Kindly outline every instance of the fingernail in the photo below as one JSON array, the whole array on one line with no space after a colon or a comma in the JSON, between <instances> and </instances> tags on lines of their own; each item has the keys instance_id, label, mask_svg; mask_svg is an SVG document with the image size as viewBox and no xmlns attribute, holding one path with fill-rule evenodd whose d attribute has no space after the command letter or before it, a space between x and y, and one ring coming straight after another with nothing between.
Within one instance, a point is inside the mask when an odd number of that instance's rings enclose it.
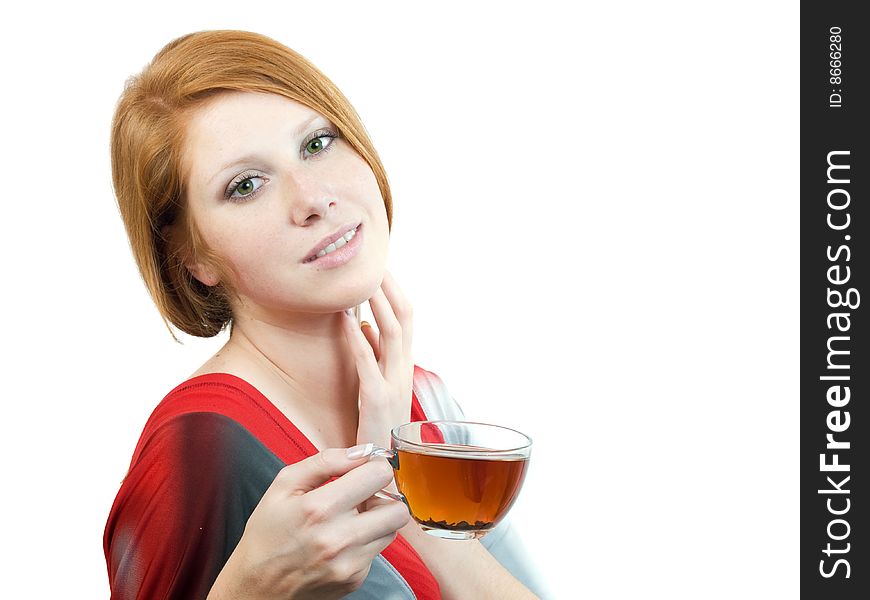
<instances>
[{"instance_id":1,"label":"fingernail","mask_svg":"<svg viewBox=\"0 0 870 600\"><path fill-rule=\"evenodd\" d=\"M361 328L366 327L371 327L370 323L364 320L360 322L360 326Z\"/></svg>"},{"instance_id":2,"label":"fingernail","mask_svg":"<svg viewBox=\"0 0 870 600\"><path fill-rule=\"evenodd\" d=\"M368 456L373 452L374 447L374 443L369 443L365 444L361 444L347 449L346 453L348 459L354 460Z\"/></svg>"},{"instance_id":3,"label":"fingernail","mask_svg":"<svg viewBox=\"0 0 870 600\"><path fill-rule=\"evenodd\" d=\"M354 314L353 310L349 308L350 309L345 309L344 312L347 316L352 317L354 316Z\"/></svg>"}]
</instances>

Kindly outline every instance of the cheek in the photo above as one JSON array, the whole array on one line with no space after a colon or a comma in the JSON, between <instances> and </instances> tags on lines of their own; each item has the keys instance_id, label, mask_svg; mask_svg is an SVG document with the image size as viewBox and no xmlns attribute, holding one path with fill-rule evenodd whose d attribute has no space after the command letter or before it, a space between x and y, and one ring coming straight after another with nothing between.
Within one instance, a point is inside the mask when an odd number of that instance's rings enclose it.
<instances>
[{"instance_id":1,"label":"cheek","mask_svg":"<svg viewBox=\"0 0 870 600\"><path fill-rule=\"evenodd\" d=\"M342 161L336 161L337 170L333 175L332 180L340 183L339 191L356 198L368 200L375 199L382 204L379 187L374 173L365 160L351 149L347 149Z\"/></svg>"},{"instance_id":2,"label":"cheek","mask_svg":"<svg viewBox=\"0 0 870 600\"><path fill-rule=\"evenodd\" d=\"M222 220L214 219L210 221L208 231L203 231L203 235L210 247L234 272L234 278L241 278L240 284L255 279L263 268L270 262L270 257L276 250L277 240L277 234L268 230L268 226L265 222L258 225L241 227L238 220Z\"/></svg>"},{"instance_id":3,"label":"cheek","mask_svg":"<svg viewBox=\"0 0 870 600\"><path fill-rule=\"evenodd\" d=\"M223 246L226 250L225 256L238 271L258 270L258 267L267 265L278 257L275 255L283 250L281 242L276 234L269 232L264 228L252 228L243 230L237 230L234 235L228 236L223 240Z\"/></svg>"}]
</instances>

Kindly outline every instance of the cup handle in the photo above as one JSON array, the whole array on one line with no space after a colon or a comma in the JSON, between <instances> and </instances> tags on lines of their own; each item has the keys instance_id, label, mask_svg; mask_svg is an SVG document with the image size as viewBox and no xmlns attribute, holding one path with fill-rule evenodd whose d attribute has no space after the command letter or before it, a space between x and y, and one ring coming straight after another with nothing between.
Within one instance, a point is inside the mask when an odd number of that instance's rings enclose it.
<instances>
[{"instance_id":1,"label":"cup handle","mask_svg":"<svg viewBox=\"0 0 870 600\"><path fill-rule=\"evenodd\" d=\"M397 453L395 451L374 445L373 444L373 449L370 455L372 457L376 456L385 458L390 464L394 470L398 470L399 466Z\"/></svg>"},{"instance_id":2,"label":"cup handle","mask_svg":"<svg viewBox=\"0 0 870 600\"><path fill-rule=\"evenodd\" d=\"M396 452L379 446L374 446L370 458L375 456L385 458L394 470L399 468L398 457ZM395 493L382 489L374 494L375 498L390 499L403 502L410 512L410 507L405 496L401 492Z\"/></svg>"}]
</instances>

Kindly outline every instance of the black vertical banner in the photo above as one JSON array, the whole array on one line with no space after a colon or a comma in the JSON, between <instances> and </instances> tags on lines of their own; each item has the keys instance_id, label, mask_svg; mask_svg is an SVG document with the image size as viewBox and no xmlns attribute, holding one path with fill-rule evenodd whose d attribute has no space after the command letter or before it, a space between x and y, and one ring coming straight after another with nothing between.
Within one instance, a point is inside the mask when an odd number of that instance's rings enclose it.
<instances>
[{"instance_id":1,"label":"black vertical banner","mask_svg":"<svg viewBox=\"0 0 870 600\"><path fill-rule=\"evenodd\" d=\"M867 452L870 445L870 365L867 350L870 339L867 315L870 301L868 243L870 236L870 145L868 80L870 76L870 21L858 17L860 2L801 2L800 97L801 321L800 377L801 491L801 591L805 598L844 599L870 598L870 469Z\"/></svg>"}]
</instances>

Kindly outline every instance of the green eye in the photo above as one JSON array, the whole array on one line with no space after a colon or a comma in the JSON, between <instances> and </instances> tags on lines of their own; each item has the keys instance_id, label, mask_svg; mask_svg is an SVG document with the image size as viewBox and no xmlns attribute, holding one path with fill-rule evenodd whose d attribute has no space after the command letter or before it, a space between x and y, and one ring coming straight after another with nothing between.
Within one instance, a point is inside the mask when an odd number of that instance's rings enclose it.
<instances>
[{"instance_id":1,"label":"green eye","mask_svg":"<svg viewBox=\"0 0 870 600\"><path fill-rule=\"evenodd\" d=\"M252 172L245 172L235 179L226 192L225 196L227 200L238 201L246 200L257 195L267 180L265 177ZM255 182L259 180L259 185Z\"/></svg>"},{"instance_id":2,"label":"green eye","mask_svg":"<svg viewBox=\"0 0 870 600\"><path fill-rule=\"evenodd\" d=\"M313 155L320 151L323 147L323 143L320 138L315 138L308 143L307 148Z\"/></svg>"},{"instance_id":3,"label":"green eye","mask_svg":"<svg viewBox=\"0 0 870 600\"><path fill-rule=\"evenodd\" d=\"M247 195L253 192L254 188L251 179L247 179L240 183L236 190L238 192L242 195Z\"/></svg>"},{"instance_id":4,"label":"green eye","mask_svg":"<svg viewBox=\"0 0 870 600\"><path fill-rule=\"evenodd\" d=\"M335 139L339 137L338 134L325 130L316 132L313 138L308 141L305 146L305 152L310 156L322 154L331 150Z\"/></svg>"}]
</instances>

